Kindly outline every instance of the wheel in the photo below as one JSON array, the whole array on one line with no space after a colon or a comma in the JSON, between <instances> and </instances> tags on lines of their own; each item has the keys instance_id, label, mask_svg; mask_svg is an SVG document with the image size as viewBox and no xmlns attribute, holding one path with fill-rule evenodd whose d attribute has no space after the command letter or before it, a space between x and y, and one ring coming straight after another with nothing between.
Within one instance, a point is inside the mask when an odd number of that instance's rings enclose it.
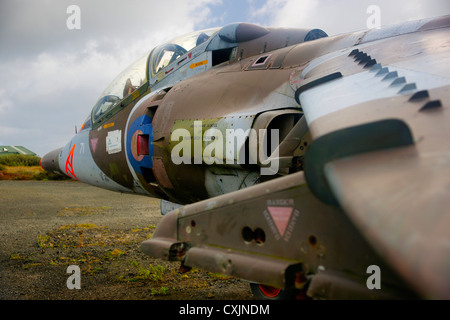
<instances>
[{"instance_id":1,"label":"wheel","mask_svg":"<svg viewBox=\"0 0 450 320\"><path fill-rule=\"evenodd\" d=\"M261 284L254 283L250 283L251 290L255 298L259 300L282 300L291 299L292 297L287 291L277 288Z\"/></svg>"}]
</instances>

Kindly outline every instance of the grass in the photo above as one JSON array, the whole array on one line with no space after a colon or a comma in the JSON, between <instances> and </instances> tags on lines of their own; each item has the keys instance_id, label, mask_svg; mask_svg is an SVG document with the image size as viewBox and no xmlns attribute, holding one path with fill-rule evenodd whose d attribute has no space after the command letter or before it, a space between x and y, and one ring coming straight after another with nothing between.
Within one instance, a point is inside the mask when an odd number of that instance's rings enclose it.
<instances>
[{"instance_id":1,"label":"grass","mask_svg":"<svg viewBox=\"0 0 450 320\"><path fill-rule=\"evenodd\" d=\"M134 267L138 269L138 276L131 278L127 279L127 281L149 280L156 281L163 281L165 278L165 272L166 272L164 267L160 265L155 266L151 265L147 268L142 267L139 263L135 261L131 261L130 264Z\"/></svg>"},{"instance_id":2,"label":"grass","mask_svg":"<svg viewBox=\"0 0 450 320\"><path fill-rule=\"evenodd\" d=\"M40 157L27 155L3 155L5 156L0 156L0 167L1 165L8 166L28 166L26 167L40 166Z\"/></svg>"},{"instance_id":3,"label":"grass","mask_svg":"<svg viewBox=\"0 0 450 320\"><path fill-rule=\"evenodd\" d=\"M127 253L124 251L119 249L115 249L107 252L106 258L110 259L111 260L115 260L119 259L121 255L125 255Z\"/></svg>"},{"instance_id":4,"label":"grass","mask_svg":"<svg viewBox=\"0 0 450 320\"><path fill-rule=\"evenodd\" d=\"M74 264L82 266L82 271L88 274L95 274L102 271L105 267L123 259L129 259L129 253L123 249L117 248L125 244L136 244L146 237L149 231L153 229L151 225L147 227L133 229L131 233L135 236L129 239L125 235L130 234L131 229L127 232L113 232L104 227L89 223L64 225L54 230L42 235L38 235L36 243L38 248L42 250L58 250L58 256L43 264L49 265ZM163 285L168 282L175 281L177 273L172 270L167 269L161 265L143 264L135 260L128 260L127 264L132 268L124 274L116 276L116 281L122 282L133 283L141 282L146 283L157 283L159 288L153 288L151 294L157 296L163 296L169 294L169 288ZM33 261L30 257L25 257L18 253L10 255L10 260L23 261L22 268L28 268L41 266L42 262ZM104 250L90 252L82 251L73 251L73 249L91 248L93 247L101 248L103 246Z\"/></svg>"},{"instance_id":5,"label":"grass","mask_svg":"<svg viewBox=\"0 0 450 320\"><path fill-rule=\"evenodd\" d=\"M99 207L67 207L59 211L58 216L62 217L65 216L90 216L105 213L112 208L107 206L106 206L103 206Z\"/></svg>"},{"instance_id":6,"label":"grass","mask_svg":"<svg viewBox=\"0 0 450 320\"><path fill-rule=\"evenodd\" d=\"M169 289L167 287L163 286L158 289L152 288L151 290L151 294L155 296L161 296L168 295L169 293Z\"/></svg>"},{"instance_id":7,"label":"grass","mask_svg":"<svg viewBox=\"0 0 450 320\"><path fill-rule=\"evenodd\" d=\"M32 167L26 166L10 166L0 165L0 180L35 180L39 181L58 180L70 180L69 177L58 174L52 172L48 172L44 170L39 166Z\"/></svg>"},{"instance_id":8,"label":"grass","mask_svg":"<svg viewBox=\"0 0 450 320\"><path fill-rule=\"evenodd\" d=\"M5 155L0 157L0 180L61 180L69 180L70 178L62 175L51 172L47 172L41 168L40 163L41 158L36 156L18 155Z\"/></svg>"},{"instance_id":9,"label":"grass","mask_svg":"<svg viewBox=\"0 0 450 320\"><path fill-rule=\"evenodd\" d=\"M36 237L34 248L30 253L20 252L10 254L9 259L10 263L27 272L40 272L45 269L54 272L60 272L70 265L79 265L84 281L95 284L96 279L112 283L116 286L127 286L127 291L131 288L147 288L147 293L156 298L176 297L181 291L209 290L216 282L228 284L235 278L217 273L205 272L193 267L189 273L180 273L178 265L158 261L157 259L149 259L141 254L136 254L137 246L154 231L154 225L141 226L137 228L124 230L110 229L104 226L90 223L79 223L59 226ZM75 208L77 213L86 211Z\"/></svg>"}]
</instances>

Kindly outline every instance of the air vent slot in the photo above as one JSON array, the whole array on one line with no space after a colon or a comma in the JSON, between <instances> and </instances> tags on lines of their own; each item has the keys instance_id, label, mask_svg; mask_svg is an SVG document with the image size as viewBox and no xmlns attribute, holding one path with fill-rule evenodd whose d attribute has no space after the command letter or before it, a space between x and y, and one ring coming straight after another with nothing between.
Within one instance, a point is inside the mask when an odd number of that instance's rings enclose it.
<instances>
[{"instance_id":1,"label":"air vent slot","mask_svg":"<svg viewBox=\"0 0 450 320\"><path fill-rule=\"evenodd\" d=\"M258 59L254 64L255 65L261 65L265 63L268 57L268 55L264 56L263 56Z\"/></svg>"}]
</instances>

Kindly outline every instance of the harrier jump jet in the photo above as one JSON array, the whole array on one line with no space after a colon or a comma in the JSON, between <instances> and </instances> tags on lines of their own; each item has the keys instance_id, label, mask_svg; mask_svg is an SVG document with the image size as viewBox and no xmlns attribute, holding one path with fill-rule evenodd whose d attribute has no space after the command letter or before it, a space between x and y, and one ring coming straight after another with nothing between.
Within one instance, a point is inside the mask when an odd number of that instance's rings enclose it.
<instances>
[{"instance_id":1,"label":"harrier jump jet","mask_svg":"<svg viewBox=\"0 0 450 320\"><path fill-rule=\"evenodd\" d=\"M61 173L90 184L115 191L141 194L162 199L162 218L152 238L142 243L141 250L151 256L180 262L183 270L195 267L238 277L249 281L256 296L267 298L439 298L450 299L450 76L450 15L329 37L320 29L280 29L241 23L192 33L158 46L119 75L102 94L79 131L67 145L44 156L41 163L44 169Z\"/></svg>"}]
</instances>

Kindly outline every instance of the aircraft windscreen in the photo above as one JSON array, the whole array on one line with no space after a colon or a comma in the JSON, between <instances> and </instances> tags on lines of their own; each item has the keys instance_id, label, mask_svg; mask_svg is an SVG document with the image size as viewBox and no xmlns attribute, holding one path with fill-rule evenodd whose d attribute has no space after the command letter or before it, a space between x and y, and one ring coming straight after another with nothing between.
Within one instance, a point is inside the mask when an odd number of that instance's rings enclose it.
<instances>
[{"instance_id":1,"label":"aircraft windscreen","mask_svg":"<svg viewBox=\"0 0 450 320\"><path fill-rule=\"evenodd\" d=\"M115 106L115 105L134 91L145 82L147 81L146 72L146 68L148 53L128 67L116 77L104 91L95 105L92 112L92 118L93 122L98 121L101 117Z\"/></svg>"},{"instance_id":2,"label":"aircraft windscreen","mask_svg":"<svg viewBox=\"0 0 450 320\"><path fill-rule=\"evenodd\" d=\"M121 101L147 81L147 59L151 66L151 70L153 75L172 63L182 55L209 39L212 35L221 28L212 28L191 33L177 38L171 41L157 47L153 50L149 59L147 54L132 64L115 78L104 91L97 102L94 106L92 112L92 122L95 123L102 119L102 116L111 110Z\"/></svg>"},{"instance_id":3,"label":"aircraft windscreen","mask_svg":"<svg viewBox=\"0 0 450 320\"><path fill-rule=\"evenodd\" d=\"M152 74L154 75L175 61L181 56L207 40L216 32L221 28L213 28L194 32L183 36L182 36L162 45L156 47L152 53L150 60Z\"/></svg>"}]
</instances>

